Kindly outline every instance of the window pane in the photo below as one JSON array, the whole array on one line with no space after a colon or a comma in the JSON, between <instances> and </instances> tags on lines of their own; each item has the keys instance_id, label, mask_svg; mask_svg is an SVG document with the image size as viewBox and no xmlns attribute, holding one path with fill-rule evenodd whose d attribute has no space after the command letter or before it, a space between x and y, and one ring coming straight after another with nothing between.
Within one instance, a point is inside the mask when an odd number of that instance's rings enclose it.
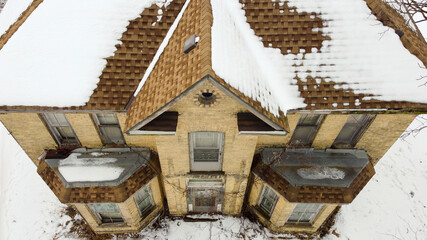
<instances>
[{"instance_id":1,"label":"window pane","mask_svg":"<svg viewBox=\"0 0 427 240\"><path fill-rule=\"evenodd\" d=\"M208 147L209 148L218 148L219 142L219 133L209 132L202 132L198 133L195 133L195 147L200 148Z\"/></svg>"},{"instance_id":2,"label":"window pane","mask_svg":"<svg viewBox=\"0 0 427 240\"><path fill-rule=\"evenodd\" d=\"M52 113L47 113L49 114L44 114L44 116L49 125L54 126L67 126L69 125L64 114Z\"/></svg>"},{"instance_id":3,"label":"window pane","mask_svg":"<svg viewBox=\"0 0 427 240\"><path fill-rule=\"evenodd\" d=\"M124 144L124 141L122 136L121 129L117 126L100 126L101 135L105 138L105 143L110 144Z\"/></svg>"},{"instance_id":4,"label":"window pane","mask_svg":"<svg viewBox=\"0 0 427 240\"><path fill-rule=\"evenodd\" d=\"M311 222L317 215L323 206L322 204L297 204L294 208L289 218L288 217L288 222L297 223L301 222L304 223Z\"/></svg>"},{"instance_id":5,"label":"window pane","mask_svg":"<svg viewBox=\"0 0 427 240\"><path fill-rule=\"evenodd\" d=\"M91 203L93 204L89 204L89 206L95 214L99 217L101 222L104 223L109 223L124 222L124 221L120 212L116 204L114 203Z\"/></svg>"},{"instance_id":6,"label":"window pane","mask_svg":"<svg viewBox=\"0 0 427 240\"><path fill-rule=\"evenodd\" d=\"M94 211L99 212L120 212L116 204L114 203L92 203L94 204L90 204L90 206Z\"/></svg>"},{"instance_id":7,"label":"window pane","mask_svg":"<svg viewBox=\"0 0 427 240\"><path fill-rule=\"evenodd\" d=\"M359 129L359 126L355 124L346 124L343 128L339 134L338 138L337 136L337 141L341 142L350 143L353 138L356 134L358 129Z\"/></svg>"},{"instance_id":8,"label":"window pane","mask_svg":"<svg viewBox=\"0 0 427 240\"><path fill-rule=\"evenodd\" d=\"M317 127L315 126L298 126L294 132L292 139L293 139L292 144L295 145L303 145L301 146L311 145L313 137L314 136L317 129Z\"/></svg>"},{"instance_id":9,"label":"window pane","mask_svg":"<svg viewBox=\"0 0 427 240\"><path fill-rule=\"evenodd\" d=\"M99 213L99 214L103 219L105 218L109 219L107 218L118 219L122 219L122 217L120 213L113 212L109 213L111 212L102 212L104 213Z\"/></svg>"},{"instance_id":10,"label":"window pane","mask_svg":"<svg viewBox=\"0 0 427 240\"><path fill-rule=\"evenodd\" d=\"M259 204L268 214L271 214L272 210L273 210L278 197L277 196L270 188L266 187L264 187L264 191Z\"/></svg>"},{"instance_id":11,"label":"window pane","mask_svg":"<svg viewBox=\"0 0 427 240\"><path fill-rule=\"evenodd\" d=\"M298 125L305 126L313 126L317 125L318 120L320 116L321 115L316 115L308 114L310 115L306 115L302 116L300 120L299 121Z\"/></svg>"},{"instance_id":12,"label":"window pane","mask_svg":"<svg viewBox=\"0 0 427 240\"><path fill-rule=\"evenodd\" d=\"M147 186L137 192L135 196L135 200L137 204L141 214L142 214L152 206L152 199L150 193L149 194L150 188Z\"/></svg>"},{"instance_id":13,"label":"window pane","mask_svg":"<svg viewBox=\"0 0 427 240\"><path fill-rule=\"evenodd\" d=\"M72 127L61 126L63 127L55 127L58 132L63 139L67 139L74 138L75 136L71 128Z\"/></svg>"},{"instance_id":14,"label":"window pane","mask_svg":"<svg viewBox=\"0 0 427 240\"><path fill-rule=\"evenodd\" d=\"M115 115L113 114L96 114L97 117L99 122L101 125L108 124L118 124L118 122Z\"/></svg>"},{"instance_id":15,"label":"window pane","mask_svg":"<svg viewBox=\"0 0 427 240\"><path fill-rule=\"evenodd\" d=\"M349 148L354 147L354 146L359 138L363 133L365 129L369 123L374 117L375 115L352 114L348 118L346 123L335 140L333 144L334 148Z\"/></svg>"},{"instance_id":16,"label":"window pane","mask_svg":"<svg viewBox=\"0 0 427 240\"><path fill-rule=\"evenodd\" d=\"M219 149L194 149L194 161L218 161L219 159Z\"/></svg>"},{"instance_id":17,"label":"window pane","mask_svg":"<svg viewBox=\"0 0 427 240\"><path fill-rule=\"evenodd\" d=\"M54 113L51 113L47 114L43 114L43 118L45 119L46 123L48 126L50 131L59 145L78 145L79 143L77 138L66 118L64 114Z\"/></svg>"}]
</instances>

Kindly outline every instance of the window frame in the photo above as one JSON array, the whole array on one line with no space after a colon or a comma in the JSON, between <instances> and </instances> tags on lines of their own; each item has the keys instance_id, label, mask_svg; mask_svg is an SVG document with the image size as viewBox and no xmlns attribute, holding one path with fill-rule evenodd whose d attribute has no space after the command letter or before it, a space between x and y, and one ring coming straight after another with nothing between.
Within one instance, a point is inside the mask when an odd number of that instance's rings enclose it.
<instances>
[{"instance_id":1,"label":"window frame","mask_svg":"<svg viewBox=\"0 0 427 240\"><path fill-rule=\"evenodd\" d=\"M222 169L222 165L224 146L225 135L223 132L205 131L200 131L196 132L193 132L189 133L188 138L189 136L190 162L190 171L221 171ZM218 147L196 147L196 138L197 134L201 134L204 133L213 133L217 134L218 138ZM203 149L218 149L218 160L216 161L199 161L195 160L195 150L196 150L198 149L202 150Z\"/></svg>"},{"instance_id":2,"label":"window frame","mask_svg":"<svg viewBox=\"0 0 427 240\"><path fill-rule=\"evenodd\" d=\"M291 146L302 147L311 147L311 146L323 120L326 116L323 114L303 114L300 118L294 131L293 132L292 137L290 141ZM308 135L304 141L303 143L302 143L296 141L301 141L301 139L297 139L296 135L298 135L298 132L308 131L312 131L308 134L299 134L304 136ZM308 122L304 122L310 117L317 117L317 118L314 123Z\"/></svg>"},{"instance_id":3,"label":"window frame","mask_svg":"<svg viewBox=\"0 0 427 240\"><path fill-rule=\"evenodd\" d=\"M360 139L366 131L375 118L376 114L350 114L348 117L346 122L335 139L332 145L332 148L341 149L349 149L354 148ZM354 129L352 133L350 138L345 139L342 135L344 135L344 131L349 129L353 128ZM360 116L361 119L356 119L355 116ZM353 120L351 118L355 118L355 122L350 122Z\"/></svg>"},{"instance_id":4,"label":"window frame","mask_svg":"<svg viewBox=\"0 0 427 240\"><path fill-rule=\"evenodd\" d=\"M317 218L324 207L325 206L324 204L316 203L299 203L295 205L292 211L288 217L286 224L307 224L312 225L312 224L316 219ZM310 204L311 205L318 205L316 211L308 212ZM293 214L300 214L300 215L297 221L291 220L289 219L291 218ZM306 221L301 221L301 220L304 215L305 214L311 214L309 219ZM304 204L305 208L304 207L303 211L295 212L299 206L303 206Z\"/></svg>"},{"instance_id":5,"label":"window frame","mask_svg":"<svg viewBox=\"0 0 427 240\"><path fill-rule=\"evenodd\" d=\"M57 145L61 147L76 146L81 146L81 144L77 136L68 119L64 113L43 113L39 115L44 122L50 133L53 138L57 144ZM74 135L73 137L74 141L70 143L68 139L72 139L62 135L60 131L59 132L57 128L63 129L68 128L69 128L70 132ZM62 115L65 120L65 124L61 124L57 116L54 115ZM57 123L51 122L51 117L55 119ZM48 116L51 115L50 117Z\"/></svg>"},{"instance_id":6,"label":"window frame","mask_svg":"<svg viewBox=\"0 0 427 240\"><path fill-rule=\"evenodd\" d=\"M117 203L110 203L106 202L108 203L90 203L87 204L88 208L95 217L97 220L99 225L105 225L118 224L122 224L126 223L126 222L120 209ZM104 220L108 218L103 218L101 214L103 213L98 211L94 208L94 206L96 204L114 204L116 209L118 210L117 212L118 214L119 213L121 217L121 221L114 221L113 218L110 218L110 220L112 221L108 222ZM116 212L103 212L106 213L116 213Z\"/></svg>"},{"instance_id":7,"label":"window frame","mask_svg":"<svg viewBox=\"0 0 427 240\"><path fill-rule=\"evenodd\" d=\"M139 213L141 217L144 217L148 215L151 211L151 210L155 205L153 198L151 189L149 185L147 185L143 187L136 192L133 198ZM141 191L146 191L148 195L143 201L145 201L146 198L149 198L150 202L150 205L145 208L146 209L141 210L137 200L137 194Z\"/></svg>"},{"instance_id":8,"label":"window frame","mask_svg":"<svg viewBox=\"0 0 427 240\"><path fill-rule=\"evenodd\" d=\"M271 216L274 211L276 205L278 201L279 197L275 192L275 191L266 185L264 185L263 189L260 195L257 205L268 217L272 217ZM262 203L265 197L266 198L269 200L272 201L272 206L270 210L266 209L262 204ZM267 191L269 191L274 194L274 195L273 199L268 199L270 197L266 197L265 195Z\"/></svg>"},{"instance_id":9,"label":"window frame","mask_svg":"<svg viewBox=\"0 0 427 240\"><path fill-rule=\"evenodd\" d=\"M122 130L116 114L112 113L95 113L91 115L94 122L101 140L104 145L124 145L126 144ZM107 136L102 129L105 127L115 127L119 130L122 143L121 141L117 143L111 140L111 138ZM116 122L117 123L111 124L101 124L101 122L99 119L98 115L107 115L105 114L109 114L113 116Z\"/></svg>"}]
</instances>

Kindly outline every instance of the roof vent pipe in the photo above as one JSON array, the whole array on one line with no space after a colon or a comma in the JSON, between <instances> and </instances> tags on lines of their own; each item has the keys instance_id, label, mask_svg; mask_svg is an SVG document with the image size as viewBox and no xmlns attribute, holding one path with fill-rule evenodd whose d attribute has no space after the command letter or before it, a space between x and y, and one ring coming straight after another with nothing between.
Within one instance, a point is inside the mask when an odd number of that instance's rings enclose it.
<instances>
[{"instance_id":1,"label":"roof vent pipe","mask_svg":"<svg viewBox=\"0 0 427 240\"><path fill-rule=\"evenodd\" d=\"M195 48L200 39L201 38L195 35L193 35L191 36L185 41L184 46L184 54L186 54L190 52L191 50Z\"/></svg>"}]
</instances>

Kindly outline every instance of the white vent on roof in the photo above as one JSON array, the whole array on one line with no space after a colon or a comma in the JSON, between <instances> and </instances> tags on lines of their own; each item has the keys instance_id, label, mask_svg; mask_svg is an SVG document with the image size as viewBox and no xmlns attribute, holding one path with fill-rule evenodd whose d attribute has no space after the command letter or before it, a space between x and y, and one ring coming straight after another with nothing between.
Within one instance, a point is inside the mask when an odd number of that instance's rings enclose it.
<instances>
[{"instance_id":1,"label":"white vent on roof","mask_svg":"<svg viewBox=\"0 0 427 240\"><path fill-rule=\"evenodd\" d=\"M198 36L194 35L191 36L185 41L184 46L184 54L186 54L190 52L191 50L195 48L200 39Z\"/></svg>"}]
</instances>

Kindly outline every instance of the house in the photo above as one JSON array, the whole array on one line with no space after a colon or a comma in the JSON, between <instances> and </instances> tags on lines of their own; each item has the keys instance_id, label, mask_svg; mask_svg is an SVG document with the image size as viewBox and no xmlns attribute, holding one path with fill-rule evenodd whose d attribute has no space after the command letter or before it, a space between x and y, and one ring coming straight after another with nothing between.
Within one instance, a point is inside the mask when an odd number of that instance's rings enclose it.
<instances>
[{"instance_id":1,"label":"house","mask_svg":"<svg viewBox=\"0 0 427 240\"><path fill-rule=\"evenodd\" d=\"M427 97L417 78L426 72L421 66L427 66L427 47L405 23L403 19L380 0L332 0L316 1L242 0L238 1L200 0L95 1L89 4L62 0L33 0L0 37L0 120L36 165L38 173L61 202L74 206L96 233L136 232L146 226L167 208L171 215L182 216L193 213L218 213L226 215L239 215L245 209L273 232L316 232L338 206L351 203L375 173L374 166L418 114L427 112Z\"/></svg>"}]
</instances>

